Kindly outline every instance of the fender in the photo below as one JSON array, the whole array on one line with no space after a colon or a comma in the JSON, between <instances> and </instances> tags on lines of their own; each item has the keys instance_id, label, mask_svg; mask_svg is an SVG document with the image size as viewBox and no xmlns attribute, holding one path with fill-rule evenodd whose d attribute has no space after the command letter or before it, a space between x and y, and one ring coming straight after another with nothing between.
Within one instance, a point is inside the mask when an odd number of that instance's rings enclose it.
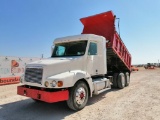
<instances>
[{"instance_id":1,"label":"fender","mask_svg":"<svg viewBox=\"0 0 160 120\"><path fill-rule=\"evenodd\" d=\"M70 71L62 73L52 76L48 77L47 80L47 81L51 83L53 79L54 80L58 82L59 81L63 81L63 86L61 87L59 87L57 86L53 88L64 88L73 87L78 80L83 79L87 82L90 90L90 95L92 98L93 86L92 79L90 75L90 74L87 73L83 71L79 70L72 70L74 71Z\"/></svg>"},{"instance_id":2,"label":"fender","mask_svg":"<svg viewBox=\"0 0 160 120\"><path fill-rule=\"evenodd\" d=\"M93 89L93 84L92 79L89 73L88 73L84 71L78 70L75 70L70 72L73 72L75 74L74 81L77 81L73 83L75 84L78 80L83 79L87 82L90 90L90 97L92 97L92 93L94 88Z\"/></svg>"}]
</instances>

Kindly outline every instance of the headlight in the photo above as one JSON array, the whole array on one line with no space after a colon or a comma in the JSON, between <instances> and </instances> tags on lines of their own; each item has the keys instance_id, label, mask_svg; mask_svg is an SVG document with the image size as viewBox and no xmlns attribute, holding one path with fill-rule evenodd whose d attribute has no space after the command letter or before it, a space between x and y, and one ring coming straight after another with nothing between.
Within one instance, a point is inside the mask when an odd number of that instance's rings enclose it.
<instances>
[{"instance_id":1,"label":"headlight","mask_svg":"<svg viewBox=\"0 0 160 120\"><path fill-rule=\"evenodd\" d=\"M49 82L47 81L45 81L45 87L48 87L49 86Z\"/></svg>"},{"instance_id":2,"label":"headlight","mask_svg":"<svg viewBox=\"0 0 160 120\"><path fill-rule=\"evenodd\" d=\"M57 83L54 79L51 83L52 87L54 87L58 84Z\"/></svg>"}]
</instances>

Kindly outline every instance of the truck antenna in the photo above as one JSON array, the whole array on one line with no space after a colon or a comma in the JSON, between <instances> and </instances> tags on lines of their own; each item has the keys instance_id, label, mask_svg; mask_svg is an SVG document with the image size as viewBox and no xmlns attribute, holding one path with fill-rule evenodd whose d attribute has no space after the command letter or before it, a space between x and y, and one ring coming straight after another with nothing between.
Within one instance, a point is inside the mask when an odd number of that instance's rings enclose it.
<instances>
[{"instance_id":1,"label":"truck antenna","mask_svg":"<svg viewBox=\"0 0 160 120\"><path fill-rule=\"evenodd\" d=\"M118 21L118 27L119 37L120 35L120 18L116 18Z\"/></svg>"}]
</instances>

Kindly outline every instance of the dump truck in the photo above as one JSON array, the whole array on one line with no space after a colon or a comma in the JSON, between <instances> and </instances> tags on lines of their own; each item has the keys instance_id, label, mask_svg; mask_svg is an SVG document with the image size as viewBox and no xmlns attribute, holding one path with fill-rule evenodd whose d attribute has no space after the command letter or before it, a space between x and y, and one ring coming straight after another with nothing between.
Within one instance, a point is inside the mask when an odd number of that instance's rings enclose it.
<instances>
[{"instance_id":1,"label":"dump truck","mask_svg":"<svg viewBox=\"0 0 160 120\"><path fill-rule=\"evenodd\" d=\"M88 99L94 95L97 95L108 90L112 88L117 88L122 89L129 85L130 81L131 65L131 55L124 44L119 35L116 31L115 24L116 17L111 10L106 12L102 13L80 19L80 20L84 26L82 33L79 35L69 36L55 39L52 48L51 57L47 59L41 60L27 64L26 66L24 75L21 76L21 81L22 85L18 86L17 90L17 94L24 96L29 97L36 101L41 101L51 103L62 101L66 101L67 104L70 109L77 111L82 109L86 106Z\"/></svg>"}]
</instances>

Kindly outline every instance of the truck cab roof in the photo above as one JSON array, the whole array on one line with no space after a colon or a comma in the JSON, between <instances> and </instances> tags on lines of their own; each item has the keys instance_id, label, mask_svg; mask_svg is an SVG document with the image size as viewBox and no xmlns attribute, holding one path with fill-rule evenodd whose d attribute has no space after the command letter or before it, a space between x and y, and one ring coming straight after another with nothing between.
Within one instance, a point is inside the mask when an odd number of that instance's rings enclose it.
<instances>
[{"instance_id":1,"label":"truck cab roof","mask_svg":"<svg viewBox=\"0 0 160 120\"><path fill-rule=\"evenodd\" d=\"M53 43L55 44L56 43L69 42L78 41L87 40L91 41L89 40L98 40L102 39L103 40L107 40L102 36L91 34L80 34L82 35L77 35L64 37L55 39Z\"/></svg>"}]
</instances>

